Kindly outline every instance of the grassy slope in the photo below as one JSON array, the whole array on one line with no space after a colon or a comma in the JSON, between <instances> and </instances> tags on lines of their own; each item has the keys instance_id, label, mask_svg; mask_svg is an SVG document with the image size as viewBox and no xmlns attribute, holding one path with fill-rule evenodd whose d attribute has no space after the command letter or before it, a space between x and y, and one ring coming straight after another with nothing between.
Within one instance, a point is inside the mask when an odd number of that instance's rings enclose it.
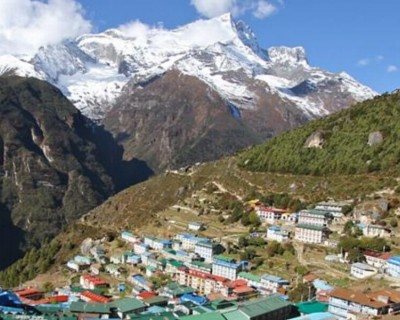
<instances>
[{"instance_id":1,"label":"grassy slope","mask_svg":"<svg viewBox=\"0 0 400 320\"><path fill-rule=\"evenodd\" d=\"M248 170L301 174L325 175L330 174L355 174L382 171L380 172L400 173L400 92L389 95L387 94L358 104L348 109L327 117L312 122L299 128L281 135L259 146L253 148L240 155L240 165ZM314 132L321 132L324 140L323 148L304 148L305 142ZM382 133L384 138L382 143L371 146L367 144L370 133L378 131Z\"/></svg>"}]
</instances>

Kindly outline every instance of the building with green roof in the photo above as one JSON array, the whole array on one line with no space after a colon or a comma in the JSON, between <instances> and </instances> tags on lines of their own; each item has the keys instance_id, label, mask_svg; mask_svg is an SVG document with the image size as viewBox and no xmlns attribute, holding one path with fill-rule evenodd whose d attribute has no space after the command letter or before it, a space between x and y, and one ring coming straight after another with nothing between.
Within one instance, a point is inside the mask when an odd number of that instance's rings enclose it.
<instances>
[{"instance_id":1,"label":"building with green roof","mask_svg":"<svg viewBox=\"0 0 400 320\"><path fill-rule=\"evenodd\" d=\"M94 314L99 316L103 315L107 315L111 314L111 309L109 304L92 303L77 301L76 302L72 302L70 306L70 312L74 313L75 314Z\"/></svg>"},{"instance_id":2,"label":"building with green roof","mask_svg":"<svg viewBox=\"0 0 400 320\"><path fill-rule=\"evenodd\" d=\"M177 319L174 314L173 312L161 312L163 313L151 314L139 314L141 315L134 314L128 315L127 318L133 320L173 320Z\"/></svg>"},{"instance_id":3,"label":"building with green roof","mask_svg":"<svg viewBox=\"0 0 400 320\"><path fill-rule=\"evenodd\" d=\"M226 320L226 318L224 316L217 312L212 312L214 313L207 313L195 315L187 316L179 318L179 320Z\"/></svg>"},{"instance_id":4,"label":"building with green roof","mask_svg":"<svg viewBox=\"0 0 400 320\"><path fill-rule=\"evenodd\" d=\"M277 295L270 295L272 296L265 297L255 300L247 301L239 305L236 310L229 309L227 312L222 311L222 315L224 316L226 320L286 320L291 313L293 308L292 304L286 301L281 297Z\"/></svg>"},{"instance_id":5,"label":"building with green roof","mask_svg":"<svg viewBox=\"0 0 400 320\"><path fill-rule=\"evenodd\" d=\"M189 293L193 293L196 291L191 287L181 285L175 282L170 282L172 283L168 283L165 287L163 287L160 293L165 296L171 298L176 298L180 297L185 294Z\"/></svg>"},{"instance_id":6,"label":"building with green roof","mask_svg":"<svg viewBox=\"0 0 400 320\"><path fill-rule=\"evenodd\" d=\"M153 296L155 297L148 298L143 301L147 306L167 306L169 301L169 298L162 296Z\"/></svg>"},{"instance_id":7,"label":"building with green roof","mask_svg":"<svg viewBox=\"0 0 400 320\"><path fill-rule=\"evenodd\" d=\"M238 275L238 279L243 279L247 281L249 286L258 287L261 285L261 276L256 275L248 272L240 272Z\"/></svg>"},{"instance_id":8,"label":"building with green roof","mask_svg":"<svg viewBox=\"0 0 400 320\"><path fill-rule=\"evenodd\" d=\"M298 303L295 305L298 309L298 310L302 315L306 315L316 313L324 312L328 310L328 304L319 302L317 301L309 301L305 302Z\"/></svg>"},{"instance_id":9,"label":"building with green roof","mask_svg":"<svg viewBox=\"0 0 400 320\"><path fill-rule=\"evenodd\" d=\"M145 304L141 301L135 298L122 298L124 299L119 299L109 303L110 307L115 310L119 317L122 318L128 314L130 314L134 313L138 314L146 310L146 308Z\"/></svg>"}]
</instances>

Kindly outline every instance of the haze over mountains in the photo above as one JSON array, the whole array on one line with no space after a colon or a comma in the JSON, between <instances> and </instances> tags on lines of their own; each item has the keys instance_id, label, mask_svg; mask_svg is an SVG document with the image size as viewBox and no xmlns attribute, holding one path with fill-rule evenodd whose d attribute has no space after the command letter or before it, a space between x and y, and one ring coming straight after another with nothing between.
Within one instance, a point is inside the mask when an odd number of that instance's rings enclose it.
<instances>
[{"instance_id":1,"label":"haze over mountains","mask_svg":"<svg viewBox=\"0 0 400 320\"><path fill-rule=\"evenodd\" d=\"M195 161L211 160L251 144L257 143L314 118L334 112L375 95L374 91L362 85L345 73L334 74L309 65L304 48L275 47L267 49L261 48L253 32L244 22L234 20L229 13L213 19L197 21L174 30L144 27L138 23L97 34L88 34L60 44L42 48L32 57L0 56L0 74L12 74L37 77L56 85L83 114L105 125L125 148L125 159L135 157L150 162L156 171L169 166L179 166ZM196 106L190 97L181 100L184 91L190 90L194 87L202 87L211 97L218 96L218 102L211 98ZM160 88L155 95L154 88L182 75L197 78L197 86L191 81L189 90L185 81L177 88ZM157 118L160 113L173 114L175 119L151 128L139 124L146 122L146 117ZM195 118L194 114L212 114L215 110L226 115L217 119L211 117ZM230 124L226 128L231 134L210 132L209 127L224 127L226 122ZM207 137L207 145L218 151L206 157L202 137ZM185 161L180 153L182 148L186 148L189 153L200 155ZM153 133L162 138L151 141L142 141L141 137L147 137ZM175 135L186 136L179 144L174 144L172 140ZM192 132L179 126L191 122ZM198 110L192 114L181 108L185 103L187 109ZM166 103L171 93L172 89L176 98ZM230 137L241 135L241 141L234 141ZM158 160L153 155L162 153L164 159Z\"/></svg>"}]
</instances>

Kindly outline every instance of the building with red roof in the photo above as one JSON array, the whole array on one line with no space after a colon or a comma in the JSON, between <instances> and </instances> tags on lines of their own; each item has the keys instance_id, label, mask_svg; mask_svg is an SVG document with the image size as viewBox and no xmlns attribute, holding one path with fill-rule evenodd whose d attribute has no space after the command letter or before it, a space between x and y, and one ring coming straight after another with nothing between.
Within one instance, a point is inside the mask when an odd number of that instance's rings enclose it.
<instances>
[{"instance_id":1,"label":"building with red roof","mask_svg":"<svg viewBox=\"0 0 400 320\"><path fill-rule=\"evenodd\" d=\"M281 219L282 214L284 214L288 212L287 210L280 209L272 207L267 207L262 205L256 207L256 213L260 220L265 221L269 223L273 223Z\"/></svg>"},{"instance_id":2,"label":"building with red roof","mask_svg":"<svg viewBox=\"0 0 400 320\"><path fill-rule=\"evenodd\" d=\"M88 290L87 290L80 293L80 299L86 302L103 303L107 303L111 301L112 300L104 296L93 292Z\"/></svg>"},{"instance_id":3,"label":"building with red roof","mask_svg":"<svg viewBox=\"0 0 400 320\"><path fill-rule=\"evenodd\" d=\"M231 281L228 279L223 277L200 271L184 267L180 267L177 271L177 277L179 284L184 285L191 287L196 290L199 294L204 295L211 293L220 293L227 297L228 293L228 289L227 284Z\"/></svg>"},{"instance_id":4,"label":"building with red roof","mask_svg":"<svg viewBox=\"0 0 400 320\"><path fill-rule=\"evenodd\" d=\"M157 293L148 291L143 292L139 293L136 297L139 299L143 300L151 298L157 296Z\"/></svg>"},{"instance_id":5,"label":"building with red roof","mask_svg":"<svg viewBox=\"0 0 400 320\"><path fill-rule=\"evenodd\" d=\"M387 262L392 256L389 252L382 253L377 251L368 250L363 253L366 260L366 263L377 268L382 269L386 268Z\"/></svg>"},{"instance_id":6,"label":"building with red roof","mask_svg":"<svg viewBox=\"0 0 400 320\"><path fill-rule=\"evenodd\" d=\"M38 291L37 289L31 288L28 288L16 291L15 290L15 294L21 299L26 300L39 300L43 298L44 296L43 292Z\"/></svg>"},{"instance_id":7,"label":"building with red roof","mask_svg":"<svg viewBox=\"0 0 400 320\"><path fill-rule=\"evenodd\" d=\"M80 284L83 288L92 290L96 288L105 288L109 287L109 283L97 275L85 274L80 277Z\"/></svg>"}]
</instances>

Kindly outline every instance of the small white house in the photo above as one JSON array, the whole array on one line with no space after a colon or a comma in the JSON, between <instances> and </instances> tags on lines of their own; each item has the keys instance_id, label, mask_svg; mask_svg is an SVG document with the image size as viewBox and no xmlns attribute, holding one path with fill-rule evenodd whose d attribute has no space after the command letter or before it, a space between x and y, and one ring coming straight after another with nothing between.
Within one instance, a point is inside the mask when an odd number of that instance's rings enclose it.
<instances>
[{"instance_id":1,"label":"small white house","mask_svg":"<svg viewBox=\"0 0 400 320\"><path fill-rule=\"evenodd\" d=\"M289 232L286 231L277 226L272 226L267 229L267 239L272 240L274 240L278 242L284 242L288 240L289 238Z\"/></svg>"},{"instance_id":2,"label":"small white house","mask_svg":"<svg viewBox=\"0 0 400 320\"><path fill-rule=\"evenodd\" d=\"M81 266L75 261L73 260L69 260L67 263L67 267L71 270L77 272L79 272L81 270Z\"/></svg>"},{"instance_id":3,"label":"small white house","mask_svg":"<svg viewBox=\"0 0 400 320\"><path fill-rule=\"evenodd\" d=\"M366 261L366 263L376 268L384 270L387 266L387 262L392 256L389 252L381 253L383 252L369 251L365 251L364 253L364 257Z\"/></svg>"},{"instance_id":4,"label":"small white house","mask_svg":"<svg viewBox=\"0 0 400 320\"><path fill-rule=\"evenodd\" d=\"M354 277L361 279L364 279L372 276L376 274L377 273L377 269L367 264L363 263L355 263L351 265L351 269L350 274Z\"/></svg>"},{"instance_id":5,"label":"small white house","mask_svg":"<svg viewBox=\"0 0 400 320\"><path fill-rule=\"evenodd\" d=\"M400 278L400 256L394 256L387 260L387 267L386 272L393 277Z\"/></svg>"},{"instance_id":6,"label":"small white house","mask_svg":"<svg viewBox=\"0 0 400 320\"><path fill-rule=\"evenodd\" d=\"M121 234L121 238L126 241L130 243L134 243L139 240L138 239L137 237L133 235L134 234L128 231L123 231Z\"/></svg>"},{"instance_id":7,"label":"small white house","mask_svg":"<svg viewBox=\"0 0 400 320\"><path fill-rule=\"evenodd\" d=\"M135 254L140 255L148 251L149 246L141 242L136 242L134 245L133 249Z\"/></svg>"},{"instance_id":8,"label":"small white house","mask_svg":"<svg viewBox=\"0 0 400 320\"><path fill-rule=\"evenodd\" d=\"M188 229L194 231L199 231L204 229L204 224L196 222L192 222L188 223Z\"/></svg>"},{"instance_id":9,"label":"small white house","mask_svg":"<svg viewBox=\"0 0 400 320\"><path fill-rule=\"evenodd\" d=\"M378 225L368 224L360 224L356 225L362 230L364 236L369 237L390 237L391 235L391 230L382 226Z\"/></svg>"}]
</instances>

